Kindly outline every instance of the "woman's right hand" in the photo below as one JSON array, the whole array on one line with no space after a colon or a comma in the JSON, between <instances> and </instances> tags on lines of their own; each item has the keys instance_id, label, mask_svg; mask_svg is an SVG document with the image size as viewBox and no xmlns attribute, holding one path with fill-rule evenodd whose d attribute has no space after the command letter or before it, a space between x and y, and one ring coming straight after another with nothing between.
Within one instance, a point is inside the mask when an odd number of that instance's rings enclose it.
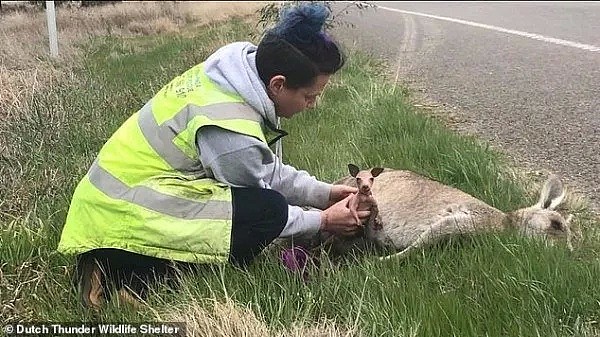
<instances>
[{"instance_id":1,"label":"woman's right hand","mask_svg":"<svg viewBox=\"0 0 600 337\"><path fill-rule=\"evenodd\" d=\"M355 218L350 211L348 205L351 198L355 196L355 194L350 194L345 198L334 204L330 207L321 212L321 230L323 230L337 235L350 236L356 234L360 227ZM361 220L369 217L371 211L368 210L364 211L358 211L358 216Z\"/></svg>"}]
</instances>

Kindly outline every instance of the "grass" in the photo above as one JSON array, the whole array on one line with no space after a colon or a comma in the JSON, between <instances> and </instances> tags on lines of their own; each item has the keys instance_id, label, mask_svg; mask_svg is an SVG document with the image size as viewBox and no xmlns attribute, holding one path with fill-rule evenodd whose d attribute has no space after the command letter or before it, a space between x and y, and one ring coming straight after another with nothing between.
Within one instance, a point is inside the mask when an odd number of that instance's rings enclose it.
<instances>
[{"instance_id":1,"label":"grass","mask_svg":"<svg viewBox=\"0 0 600 337\"><path fill-rule=\"evenodd\" d=\"M190 30L211 22L219 22L233 16L242 16L251 14L262 6L265 2L197 2L149 1L142 6L138 3L126 2L112 5L83 8L61 6L56 8L56 19L59 41L59 57L51 60L48 55L48 41L46 16L43 11L33 9L27 2L3 5L3 9L0 13L0 43L3 47L0 52L0 120L11 116L8 109L21 111L17 108L25 105L36 90L59 80L68 81L71 76L71 68L76 67L85 56L80 54L82 43L101 36L117 37L144 36L160 34L185 34Z\"/></svg>"},{"instance_id":2,"label":"grass","mask_svg":"<svg viewBox=\"0 0 600 337\"><path fill-rule=\"evenodd\" d=\"M273 254L265 254L245 271L230 267L208 267L196 276L185 278L183 286L175 291L156 286L146 308L136 310L113 302L98 316L80 307L72 283L73 259L54 252L74 188L107 138L134 111L171 78L200 61L225 42L248 39L249 25L239 19L223 24L208 25L192 34L163 34L140 37L98 36L85 45L79 65L69 78L38 89L28 105L0 127L0 138L7 146L0 156L0 323L12 321L78 322L99 319L106 322L186 321L190 335L213 336L254 335L316 336L597 336L600 316L600 280L599 247L594 228L597 224L583 208L574 210L584 236L573 254L562 247L550 247L507 233L498 236L484 235L447 240L403 260L377 261L370 256L351 256L334 265L324 258L320 268L309 268L309 283L286 271ZM282 124L290 134L284 141L284 161L330 182L346 175L346 163L410 169L459 188L505 211L532 204L536 197L518 175L508 168L502 156L474 138L457 135L412 107L408 90L390 84L383 75L385 65L353 50L348 64L333 80L318 107Z\"/></svg>"}]
</instances>

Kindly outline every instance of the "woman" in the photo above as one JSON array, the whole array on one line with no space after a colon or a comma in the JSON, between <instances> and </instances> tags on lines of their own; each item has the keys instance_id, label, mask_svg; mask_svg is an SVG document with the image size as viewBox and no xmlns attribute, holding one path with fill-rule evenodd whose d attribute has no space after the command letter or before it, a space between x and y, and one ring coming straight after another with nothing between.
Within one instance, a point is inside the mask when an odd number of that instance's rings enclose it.
<instances>
[{"instance_id":1,"label":"woman","mask_svg":"<svg viewBox=\"0 0 600 337\"><path fill-rule=\"evenodd\" d=\"M356 188L322 182L305 172L284 164L270 149L264 131L270 129L284 136L285 132L274 127L277 117L290 118L301 111L312 107L330 79L345 63L339 46L321 29L329 13L324 5L305 4L284 10L276 26L267 32L257 47L245 41L225 45L201 63L172 80L114 133L100 151L92 166L75 190L58 248L61 253L77 255L77 275L83 302L88 306L99 308L113 290L126 288L143 297L150 282L166 276L177 267L190 267L197 264L230 262L242 266L246 265L277 237L285 238L323 230L342 235L353 235L359 228L347 207L349 198ZM311 206L322 210L305 211L300 206ZM360 218L368 217L369 212L361 212Z\"/></svg>"}]
</instances>

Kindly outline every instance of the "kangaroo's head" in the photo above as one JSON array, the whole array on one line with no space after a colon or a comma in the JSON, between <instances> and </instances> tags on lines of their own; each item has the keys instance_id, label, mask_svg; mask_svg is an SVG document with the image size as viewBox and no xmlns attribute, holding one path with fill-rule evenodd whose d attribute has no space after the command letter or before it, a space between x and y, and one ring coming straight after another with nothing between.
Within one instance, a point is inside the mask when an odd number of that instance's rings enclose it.
<instances>
[{"instance_id":1,"label":"kangaroo's head","mask_svg":"<svg viewBox=\"0 0 600 337\"><path fill-rule=\"evenodd\" d=\"M559 213L555 209L563 202L565 195L565 190L561 181L556 175L551 175L546 181L542 189L538 203L532 206L514 211L508 214L508 218L513 226L517 227L524 235L542 237L551 239L566 239L569 249L572 249L571 240L570 222L573 215L569 215L566 219ZM548 240L551 244L553 240Z\"/></svg>"},{"instance_id":2,"label":"kangaroo's head","mask_svg":"<svg viewBox=\"0 0 600 337\"><path fill-rule=\"evenodd\" d=\"M349 173L350 173L352 177L356 178L356 183L360 193L367 195L369 195L374 181L374 178L378 176L384 169L379 167L374 168L370 170L360 170L357 166L352 164L348 164Z\"/></svg>"}]
</instances>

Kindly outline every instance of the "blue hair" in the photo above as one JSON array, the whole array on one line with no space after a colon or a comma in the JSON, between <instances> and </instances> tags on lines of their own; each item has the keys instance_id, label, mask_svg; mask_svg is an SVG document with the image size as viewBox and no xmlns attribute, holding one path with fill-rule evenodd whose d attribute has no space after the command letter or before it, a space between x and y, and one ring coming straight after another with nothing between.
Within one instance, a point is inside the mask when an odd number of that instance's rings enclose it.
<instances>
[{"instance_id":1,"label":"blue hair","mask_svg":"<svg viewBox=\"0 0 600 337\"><path fill-rule=\"evenodd\" d=\"M318 38L323 39L325 34L322 34L322 30L325 23L330 14L329 10L325 5L317 3L305 3L295 6L288 6L283 8L281 12L279 21L273 29L273 32L293 45L314 43L312 42Z\"/></svg>"},{"instance_id":2,"label":"blue hair","mask_svg":"<svg viewBox=\"0 0 600 337\"><path fill-rule=\"evenodd\" d=\"M286 77L285 86L293 89L312 85L319 74L334 74L345 64L345 57L337 44L323 29L326 21L330 14L329 8L323 4L305 2L298 5L284 7L280 14L280 19L274 27L266 32L258 46L256 57L256 64L261 80L268 86L272 76L281 75Z\"/></svg>"}]
</instances>

